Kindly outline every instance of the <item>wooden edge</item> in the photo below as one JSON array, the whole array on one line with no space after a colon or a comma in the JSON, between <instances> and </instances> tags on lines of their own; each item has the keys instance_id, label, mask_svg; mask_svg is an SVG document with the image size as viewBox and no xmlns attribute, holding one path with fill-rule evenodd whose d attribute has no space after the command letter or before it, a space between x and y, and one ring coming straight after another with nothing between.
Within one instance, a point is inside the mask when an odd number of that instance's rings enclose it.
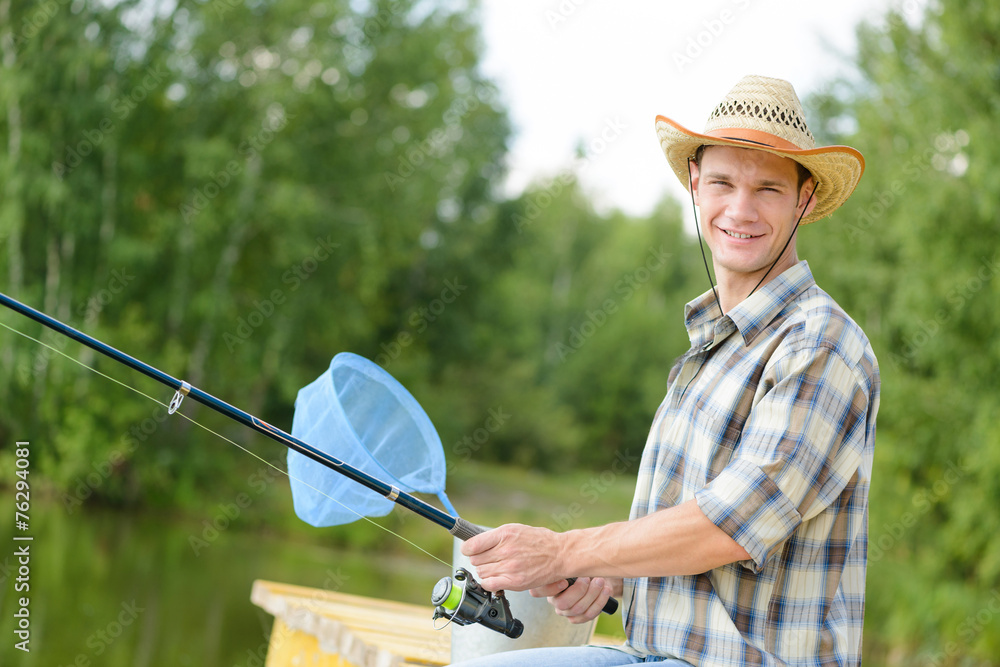
<instances>
[{"instance_id":1,"label":"wooden edge","mask_svg":"<svg viewBox=\"0 0 1000 667\"><path fill-rule=\"evenodd\" d=\"M412 661L427 664L447 664L450 659L450 632L434 633L431 624L432 608L417 605L261 580L256 580L252 587L251 602L280 619L292 630L308 633L317 639L321 651L339 655L350 664L395 667Z\"/></svg>"},{"instance_id":2,"label":"wooden edge","mask_svg":"<svg viewBox=\"0 0 1000 667\"><path fill-rule=\"evenodd\" d=\"M411 662L426 664L447 664L450 660L450 631L434 632L431 621L432 607L256 579L252 585L251 602L281 620L290 628L316 637L323 651L340 654L343 658L357 665L377 664L389 667L403 667ZM622 646L621 638L594 634L590 640L591 645ZM393 650L399 651L400 644L408 645L404 655L391 651L384 645L388 640Z\"/></svg>"}]
</instances>

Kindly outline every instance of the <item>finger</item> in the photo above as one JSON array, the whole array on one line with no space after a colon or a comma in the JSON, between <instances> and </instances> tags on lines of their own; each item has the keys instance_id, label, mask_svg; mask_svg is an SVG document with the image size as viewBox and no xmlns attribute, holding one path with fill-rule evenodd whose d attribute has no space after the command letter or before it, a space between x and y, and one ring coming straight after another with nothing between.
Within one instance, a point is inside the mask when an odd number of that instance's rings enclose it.
<instances>
[{"instance_id":1,"label":"finger","mask_svg":"<svg viewBox=\"0 0 1000 667\"><path fill-rule=\"evenodd\" d=\"M591 579L587 577L576 578L576 581L566 586L560 591L549 597L549 601L556 609L558 613L565 615L585 596L590 585Z\"/></svg>"},{"instance_id":2,"label":"finger","mask_svg":"<svg viewBox=\"0 0 1000 667\"><path fill-rule=\"evenodd\" d=\"M563 579L540 587L534 588L529 591L532 596L538 598L544 597L547 598L556 596L566 590L569 586L568 580Z\"/></svg>"},{"instance_id":3,"label":"finger","mask_svg":"<svg viewBox=\"0 0 1000 667\"><path fill-rule=\"evenodd\" d=\"M567 617L570 622L576 624L590 622L597 618L603 613L606 603L614 594L612 586L606 583L588 609L582 615Z\"/></svg>"},{"instance_id":4,"label":"finger","mask_svg":"<svg viewBox=\"0 0 1000 667\"><path fill-rule=\"evenodd\" d=\"M595 578L589 580L585 583L580 580L566 591L564 595L557 596L555 604L557 613L571 619L580 619L573 622L581 622L595 618L600 614L604 603L610 595L610 588L604 578Z\"/></svg>"},{"instance_id":5,"label":"finger","mask_svg":"<svg viewBox=\"0 0 1000 667\"><path fill-rule=\"evenodd\" d=\"M490 530L473 537L463 543L460 550L463 555L467 557L478 555L491 549L497 545L499 541L499 537L496 530Z\"/></svg>"},{"instance_id":6,"label":"finger","mask_svg":"<svg viewBox=\"0 0 1000 667\"><path fill-rule=\"evenodd\" d=\"M500 575L496 576L481 576L479 583L484 589L491 592L504 591L517 591L522 590L513 578L508 575Z\"/></svg>"}]
</instances>

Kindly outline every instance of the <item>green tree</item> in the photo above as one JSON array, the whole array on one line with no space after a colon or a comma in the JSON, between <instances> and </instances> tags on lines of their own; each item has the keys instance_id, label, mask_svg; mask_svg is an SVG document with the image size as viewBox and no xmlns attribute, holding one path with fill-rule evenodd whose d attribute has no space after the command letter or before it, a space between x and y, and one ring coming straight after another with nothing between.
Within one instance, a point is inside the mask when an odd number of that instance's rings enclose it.
<instances>
[{"instance_id":1,"label":"green tree","mask_svg":"<svg viewBox=\"0 0 1000 667\"><path fill-rule=\"evenodd\" d=\"M0 223L5 240L4 291L179 377L287 428L296 389L320 373L336 351L351 350L373 357L407 325L411 311L439 296L466 244L479 244L493 206L490 186L509 131L494 88L478 71L479 38L470 8L462 4L436 9L417 2L333 3L211 1L150 10L145 2L53 4L51 14L21 3L0 3L3 30L2 127L7 150L0 160L5 187ZM29 433L45 443L40 468L64 492L99 467L99 483L82 487L88 497L188 502L245 463L222 443L76 367L34 344L5 333L2 434ZM166 390L56 336L41 334L46 342L165 401ZM214 420L196 405L185 405L185 412L242 441L247 435L240 427ZM425 358L433 337L416 338L410 351ZM4 321L37 335L38 328L5 314Z\"/></svg>"},{"instance_id":2,"label":"green tree","mask_svg":"<svg viewBox=\"0 0 1000 667\"><path fill-rule=\"evenodd\" d=\"M996 167L1000 157L991 132L1000 98L996 85L1000 15L994 2L959 3L946 0L930 6L922 16L897 12L859 30L859 82L837 82L813 103L823 116L827 138L859 147L867 158L867 170L855 194L841 212L802 239L824 284L867 329L880 360L883 390L872 497L866 652L878 664L909 664L921 658L937 665L969 664L964 659L994 660L1000 652L997 582L1000 578L1000 458L997 453L1000 434L992 417L1000 407L992 372L1000 360L996 340L1000 241L995 230Z\"/></svg>"},{"instance_id":3,"label":"green tree","mask_svg":"<svg viewBox=\"0 0 1000 667\"><path fill-rule=\"evenodd\" d=\"M631 219L619 213L598 214L578 186L571 169L538 183L500 209L488 248L479 265L489 267L481 298L456 304L473 335L468 356L459 349L443 357L449 375L447 400L467 408L442 430L458 459L498 460L557 471L584 465L601 471L625 451L638 455L644 443L650 420L664 393L666 376L672 360L688 347L681 319L683 303L707 287L691 240L680 229L680 212L668 201L647 219ZM467 440L491 409L500 406L510 415L507 425L471 447Z\"/></svg>"}]
</instances>

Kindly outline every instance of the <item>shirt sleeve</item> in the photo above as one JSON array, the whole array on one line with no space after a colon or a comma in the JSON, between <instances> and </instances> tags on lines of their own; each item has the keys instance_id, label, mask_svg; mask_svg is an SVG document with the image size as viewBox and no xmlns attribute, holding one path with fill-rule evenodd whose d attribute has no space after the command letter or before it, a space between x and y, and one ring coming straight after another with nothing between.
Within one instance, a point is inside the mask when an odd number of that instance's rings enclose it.
<instances>
[{"instance_id":1,"label":"shirt sleeve","mask_svg":"<svg viewBox=\"0 0 1000 667\"><path fill-rule=\"evenodd\" d=\"M775 363L759 386L764 390L751 409L729 464L695 496L702 512L747 551L753 561L744 565L757 572L799 526L831 506L861 466L866 442L866 420L869 402L868 381L831 348L821 346L789 353Z\"/></svg>"}]
</instances>

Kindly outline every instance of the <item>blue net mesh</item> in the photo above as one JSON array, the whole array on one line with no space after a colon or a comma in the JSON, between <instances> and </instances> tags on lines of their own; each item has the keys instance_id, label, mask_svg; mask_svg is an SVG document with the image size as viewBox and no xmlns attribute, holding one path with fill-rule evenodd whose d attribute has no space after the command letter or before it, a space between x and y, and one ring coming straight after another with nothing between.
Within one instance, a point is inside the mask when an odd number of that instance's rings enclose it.
<instances>
[{"instance_id":1,"label":"blue net mesh","mask_svg":"<svg viewBox=\"0 0 1000 667\"><path fill-rule=\"evenodd\" d=\"M448 512L457 516L444 491L446 468L441 441L429 418L411 394L394 378L375 363L352 353L340 353L334 357L327 371L313 382L300 390L296 400L292 434L312 446L382 481L396 486L407 493L436 494ZM393 502L296 451L288 451L288 469L296 514L309 524L319 527L349 523L363 516L384 516L392 510Z\"/></svg>"}]
</instances>

